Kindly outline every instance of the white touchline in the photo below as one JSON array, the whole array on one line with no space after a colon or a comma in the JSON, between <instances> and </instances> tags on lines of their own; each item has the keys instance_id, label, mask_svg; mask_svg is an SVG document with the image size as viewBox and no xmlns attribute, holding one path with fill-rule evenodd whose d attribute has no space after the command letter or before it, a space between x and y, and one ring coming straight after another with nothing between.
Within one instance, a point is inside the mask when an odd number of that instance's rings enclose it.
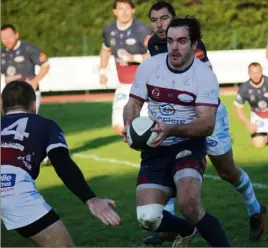
<instances>
[{"instance_id":1,"label":"white touchline","mask_svg":"<svg viewBox=\"0 0 268 248\"><path fill-rule=\"evenodd\" d=\"M104 161L109 163L120 164L121 164L137 168L140 166L138 163L134 163L129 161L115 159L113 158L108 158L90 154L85 154L75 153L71 155L78 158L91 159L92 159L96 161ZM252 183L252 184L255 188L262 189L268 189L268 185L259 183ZM207 178L214 180L222 180L217 176L216 176L209 174L205 174L204 177Z\"/></svg>"}]
</instances>

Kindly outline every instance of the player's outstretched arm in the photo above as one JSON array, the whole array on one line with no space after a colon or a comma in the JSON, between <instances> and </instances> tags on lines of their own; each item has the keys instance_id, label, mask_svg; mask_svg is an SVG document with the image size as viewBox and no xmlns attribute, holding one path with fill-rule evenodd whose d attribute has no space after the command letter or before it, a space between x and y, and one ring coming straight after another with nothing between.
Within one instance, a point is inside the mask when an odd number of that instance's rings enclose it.
<instances>
[{"instance_id":1,"label":"player's outstretched arm","mask_svg":"<svg viewBox=\"0 0 268 248\"><path fill-rule=\"evenodd\" d=\"M120 218L116 212L114 211L112 207L115 207L115 201L108 199L104 199L98 198L89 186L85 180L84 176L79 168L69 155L68 149L62 147L58 147L53 149L48 152L48 156L57 174L61 179L70 191L71 191L82 201L87 204L88 207L93 215L106 225L116 226L120 224Z\"/></svg>"}]
</instances>

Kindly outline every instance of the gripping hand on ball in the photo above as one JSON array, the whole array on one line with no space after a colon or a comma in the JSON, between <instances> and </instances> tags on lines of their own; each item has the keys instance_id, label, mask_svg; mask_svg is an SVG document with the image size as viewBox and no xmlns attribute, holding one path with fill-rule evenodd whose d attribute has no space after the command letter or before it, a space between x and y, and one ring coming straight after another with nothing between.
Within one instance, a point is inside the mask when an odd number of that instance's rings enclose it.
<instances>
[{"instance_id":1,"label":"gripping hand on ball","mask_svg":"<svg viewBox=\"0 0 268 248\"><path fill-rule=\"evenodd\" d=\"M153 146L154 148L159 146L168 136L169 138L170 132L170 125L165 124L162 120L155 118L152 117L150 118L158 124L151 130L154 132L155 132L159 133L157 137L155 138L153 142Z\"/></svg>"},{"instance_id":2,"label":"gripping hand on ball","mask_svg":"<svg viewBox=\"0 0 268 248\"><path fill-rule=\"evenodd\" d=\"M96 217L103 223L106 225L109 225L116 226L120 225L120 218L118 214L114 211L112 207L116 207L115 202L115 201L108 199L103 199L96 197L89 199L86 203L92 214Z\"/></svg>"}]
</instances>

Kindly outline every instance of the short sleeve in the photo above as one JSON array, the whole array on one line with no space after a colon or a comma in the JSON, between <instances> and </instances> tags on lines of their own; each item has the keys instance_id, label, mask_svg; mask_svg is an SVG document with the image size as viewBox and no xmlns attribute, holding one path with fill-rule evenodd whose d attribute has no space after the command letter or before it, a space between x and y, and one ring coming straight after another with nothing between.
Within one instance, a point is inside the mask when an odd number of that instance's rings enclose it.
<instances>
[{"instance_id":1,"label":"short sleeve","mask_svg":"<svg viewBox=\"0 0 268 248\"><path fill-rule=\"evenodd\" d=\"M48 142L46 150L46 154L47 153L53 149L60 147L62 147L68 149L68 146L66 141L65 136L62 130L54 121L50 121L47 126L48 130L47 131L48 138Z\"/></svg>"},{"instance_id":2,"label":"short sleeve","mask_svg":"<svg viewBox=\"0 0 268 248\"><path fill-rule=\"evenodd\" d=\"M148 70L148 68L146 71L146 61L139 65L139 66L136 72L135 78L130 91L130 95L129 96L136 99L141 101L142 102L146 101L148 97L147 84L147 79L146 81Z\"/></svg>"},{"instance_id":3,"label":"short sleeve","mask_svg":"<svg viewBox=\"0 0 268 248\"><path fill-rule=\"evenodd\" d=\"M26 49L27 53L32 61L34 65L38 65L40 66L48 61L48 58L46 54L44 53L38 48L32 45L28 44L27 45Z\"/></svg>"},{"instance_id":4,"label":"short sleeve","mask_svg":"<svg viewBox=\"0 0 268 248\"><path fill-rule=\"evenodd\" d=\"M104 47L110 48L109 33L109 28L107 25L103 30L103 35L102 33L103 39L103 44L106 46Z\"/></svg>"},{"instance_id":5,"label":"short sleeve","mask_svg":"<svg viewBox=\"0 0 268 248\"><path fill-rule=\"evenodd\" d=\"M218 81L215 74L214 74L212 70L208 69L210 71L207 71L205 75L202 77L198 83L197 94L195 106L213 106L217 107L219 103L219 86Z\"/></svg>"},{"instance_id":6,"label":"short sleeve","mask_svg":"<svg viewBox=\"0 0 268 248\"><path fill-rule=\"evenodd\" d=\"M243 84L240 86L235 99L234 104L235 105L238 107L243 107L245 103L245 102L247 99L247 89L246 84L247 83Z\"/></svg>"}]
</instances>

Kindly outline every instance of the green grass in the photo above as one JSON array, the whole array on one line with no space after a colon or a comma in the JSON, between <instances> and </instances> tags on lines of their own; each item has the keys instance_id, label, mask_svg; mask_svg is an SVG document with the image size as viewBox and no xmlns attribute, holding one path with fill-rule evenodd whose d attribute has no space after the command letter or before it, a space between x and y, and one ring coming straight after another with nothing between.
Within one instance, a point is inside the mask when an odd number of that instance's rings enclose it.
<instances>
[{"instance_id":1,"label":"green grass","mask_svg":"<svg viewBox=\"0 0 268 248\"><path fill-rule=\"evenodd\" d=\"M148 233L140 229L136 220L135 205L135 183L137 172L137 168L118 163L110 163L106 161L97 161L90 158L80 158L73 156L74 159L80 167L89 183L99 196L106 196L117 201L117 209L122 219L122 225L116 228L106 227L93 218L85 206L73 195L67 189L55 174L53 167L43 167L37 182L37 186L41 193L61 217L69 230L77 246L134 247L143 247L142 240ZM50 105L41 105L41 111L42 115L53 119L60 124L64 131L72 154L89 154L107 158L111 158L138 163L139 159L139 153L129 149L127 145L122 142L121 138L115 135L111 127L111 109L112 105L109 101L102 103L77 103ZM248 223L247 216L243 201L239 198L230 185L222 181L217 181L209 179L204 179L203 202L206 209L219 218L231 241L233 246L246 246L263 247L268 246L267 230L261 242L251 244L248 240ZM233 96L227 96L222 98L228 107L233 145L236 162L248 172L254 182L268 185L268 147L261 149L256 149L251 146L248 132L235 116L232 108ZM2 225L2 243L6 246L33 246L31 242L23 239L15 232L7 232ZM268 189L255 189L258 199L268 203ZM191 246L206 246L206 243L200 238L196 238ZM206 173L216 175L215 171L209 164ZM170 246L170 242L163 245ZM268 220L266 216L267 225Z\"/></svg>"}]
</instances>

